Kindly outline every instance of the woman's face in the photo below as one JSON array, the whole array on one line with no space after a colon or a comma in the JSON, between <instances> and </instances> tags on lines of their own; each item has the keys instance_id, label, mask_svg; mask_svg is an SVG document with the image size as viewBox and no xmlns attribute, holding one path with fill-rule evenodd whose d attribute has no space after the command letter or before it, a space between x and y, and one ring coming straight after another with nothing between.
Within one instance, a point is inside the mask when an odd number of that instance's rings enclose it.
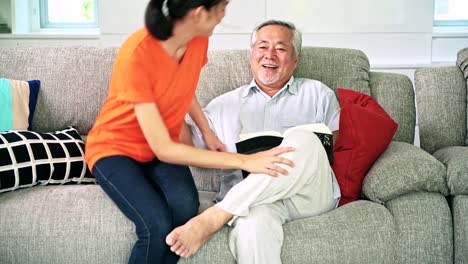
<instances>
[{"instance_id":1,"label":"woman's face","mask_svg":"<svg viewBox=\"0 0 468 264\"><path fill-rule=\"evenodd\" d=\"M224 17L225 16L226 8L229 2L229 0L221 0L218 4L214 6L208 11L207 12L206 21L202 24L204 24L204 30L203 30L207 36L213 35L212 34L214 29L221 21Z\"/></svg>"}]
</instances>

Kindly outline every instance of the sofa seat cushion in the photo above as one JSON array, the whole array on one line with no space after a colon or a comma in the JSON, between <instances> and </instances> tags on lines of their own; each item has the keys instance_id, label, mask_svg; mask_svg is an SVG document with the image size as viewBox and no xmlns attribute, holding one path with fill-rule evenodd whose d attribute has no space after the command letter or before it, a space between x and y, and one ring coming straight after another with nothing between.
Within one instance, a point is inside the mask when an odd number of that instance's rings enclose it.
<instances>
[{"instance_id":1,"label":"sofa seat cushion","mask_svg":"<svg viewBox=\"0 0 468 264\"><path fill-rule=\"evenodd\" d=\"M281 258L283 263L395 263L395 253L392 246L396 237L396 231L393 217L384 206L372 202L360 200L343 206L320 216L302 219L286 223L284 227L284 239ZM228 239L229 227L224 227L207 242L196 255L188 259L182 259L178 262L182 264L211 263L236 263L229 252Z\"/></svg>"},{"instance_id":2,"label":"sofa seat cushion","mask_svg":"<svg viewBox=\"0 0 468 264\"><path fill-rule=\"evenodd\" d=\"M433 155L444 164L447 168L447 183L450 190L450 195L468 195L468 147L454 146L456 147L447 147L440 150L436 151Z\"/></svg>"},{"instance_id":3,"label":"sofa seat cushion","mask_svg":"<svg viewBox=\"0 0 468 264\"><path fill-rule=\"evenodd\" d=\"M452 203L453 220L454 236L454 263L457 264L468 263L468 195L458 195L453 198Z\"/></svg>"},{"instance_id":4,"label":"sofa seat cushion","mask_svg":"<svg viewBox=\"0 0 468 264\"><path fill-rule=\"evenodd\" d=\"M0 259L5 260L1 263L127 263L134 242L136 238L134 225L128 220L102 190L99 185L72 185L54 186L48 185L14 191L0 194Z\"/></svg>"},{"instance_id":5,"label":"sofa seat cushion","mask_svg":"<svg viewBox=\"0 0 468 264\"><path fill-rule=\"evenodd\" d=\"M107 196L98 185L66 185L64 186L41 186L0 194L0 258L7 263L127 263L132 246L136 239L134 226ZM339 263L346 259L350 263L394 263L395 253L392 246L396 237L395 222L392 215L384 206L368 201L356 201L320 216L293 221L284 225L285 240L283 245L282 258L284 263L314 263L318 262ZM178 263L235 263L228 247L228 227L224 227L207 242L196 255L188 259L183 259ZM209 205L215 192L200 192L201 204Z\"/></svg>"}]
</instances>

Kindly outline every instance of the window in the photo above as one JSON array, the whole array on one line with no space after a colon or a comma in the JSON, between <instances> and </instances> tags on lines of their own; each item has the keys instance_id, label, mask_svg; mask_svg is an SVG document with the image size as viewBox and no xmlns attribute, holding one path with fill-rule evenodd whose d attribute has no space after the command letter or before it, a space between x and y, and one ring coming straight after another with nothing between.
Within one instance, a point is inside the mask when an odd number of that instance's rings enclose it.
<instances>
[{"instance_id":1,"label":"window","mask_svg":"<svg viewBox=\"0 0 468 264\"><path fill-rule=\"evenodd\" d=\"M40 29L59 29L94 28L98 28L98 0L39 0L40 20Z\"/></svg>"},{"instance_id":2,"label":"window","mask_svg":"<svg viewBox=\"0 0 468 264\"><path fill-rule=\"evenodd\" d=\"M434 0L434 26L439 26L443 27L448 26L455 26L453 27L460 26L458 27L468 26L468 0Z\"/></svg>"}]
</instances>

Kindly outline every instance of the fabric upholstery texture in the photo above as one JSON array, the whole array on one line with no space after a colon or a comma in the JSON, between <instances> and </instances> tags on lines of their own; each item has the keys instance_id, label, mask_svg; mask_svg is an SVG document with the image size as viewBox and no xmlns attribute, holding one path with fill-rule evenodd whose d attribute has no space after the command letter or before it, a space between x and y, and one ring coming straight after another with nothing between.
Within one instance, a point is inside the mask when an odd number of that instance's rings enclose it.
<instances>
[{"instance_id":1,"label":"fabric upholstery texture","mask_svg":"<svg viewBox=\"0 0 468 264\"><path fill-rule=\"evenodd\" d=\"M385 205L394 218L397 232L397 239L394 244L395 246L396 256L395 263L444 263L448 264L453 263L453 228L451 212L445 197L441 193L414 192L409 194L401 196L387 202ZM432 231L437 230L437 232Z\"/></svg>"},{"instance_id":2,"label":"fabric upholstery texture","mask_svg":"<svg viewBox=\"0 0 468 264\"><path fill-rule=\"evenodd\" d=\"M433 155L445 165L447 169L447 184L451 195L468 195L468 147L454 146L456 147L449 147L436 151Z\"/></svg>"},{"instance_id":3,"label":"fabric upholstery texture","mask_svg":"<svg viewBox=\"0 0 468 264\"><path fill-rule=\"evenodd\" d=\"M11 191L20 188L32 187L38 184L44 185L49 184L55 184L96 182L95 178L90 173L84 160L84 144L75 128L71 127L64 130L48 133L41 133L23 130L21 131L14 131L0 132L0 192Z\"/></svg>"},{"instance_id":4,"label":"fabric upholstery texture","mask_svg":"<svg viewBox=\"0 0 468 264\"><path fill-rule=\"evenodd\" d=\"M449 146L464 146L467 132L467 123L459 120L466 120L467 116L467 89L463 74L457 66L451 67L421 68L415 71L415 80L416 100L418 107L418 116L420 136L420 144L422 148L430 153L432 153L439 149Z\"/></svg>"},{"instance_id":5,"label":"fabric upholstery texture","mask_svg":"<svg viewBox=\"0 0 468 264\"><path fill-rule=\"evenodd\" d=\"M446 182L446 170L443 164L426 152L415 146L402 142L392 142L388 147L386 151L377 159L365 178L363 184L362 191L366 198L378 203L384 203L403 195L415 192L434 192L446 195L449 193Z\"/></svg>"},{"instance_id":6,"label":"fabric upholstery texture","mask_svg":"<svg viewBox=\"0 0 468 264\"><path fill-rule=\"evenodd\" d=\"M392 217L386 208L380 205L366 201L357 201L320 216L289 222L284 225L284 232L285 238L282 250L282 263L342 263L345 259L345 263L395 263L395 255L393 242L396 238L396 233ZM224 227L221 231L217 233L204 245L199 253L188 259L181 259L178 263L236 263L230 254L226 256L228 236L228 228ZM360 241L357 243L346 243L350 241Z\"/></svg>"},{"instance_id":7,"label":"fabric upholstery texture","mask_svg":"<svg viewBox=\"0 0 468 264\"><path fill-rule=\"evenodd\" d=\"M5 49L0 54L0 75L19 80L29 80L39 78L41 82L41 91L39 95L33 125L35 131L44 132L56 131L72 125L83 135L87 134L92 126L106 96L113 63L117 48L83 47L76 47L18 47L14 49Z\"/></svg>"},{"instance_id":8,"label":"fabric upholstery texture","mask_svg":"<svg viewBox=\"0 0 468 264\"><path fill-rule=\"evenodd\" d=\"M1 115L0 124L0 131L15 130L31 130L32 126L32 122L36 106L40 85L40 81L38 80L24 81L0 78L0 111Z\"/></svg>"},{"instance_id":9,"label":"fabric upholstery texture","mask_svg":"<svg viewBox=\"0 0 468 264\"><path fill-rule=\"evenodd\" d=\"M334 156L335 161L332 167L340 186L341 194L340 205L357 200L360 195L362 182L368 171L374 162L390 143L396 131L398 126L379 104L371 97L362 93L345 89L337 89L339 101L341 105L340 124L340 135L335 145L335 151Z\"/></svg>"},{"instance_id":10,"label":"fabric upholstery texture","mask_svg":"<svg viewBox=\"0 0 468 264\"><path fill-rule=\"evenodd\" d=\"M458 195L453 198L451 204L452 206L454 229L454 264L468 264L468 195Z\"/></svg>"},{"instance_id":11,"label":"fabric upholstery texture","mask_svg":"<svg viewBox=\"0 0 468 264\"><path fill-rule=\"evenodd\" d=\"M66 185L58 187L50 185L31 188L0 194L0 211L9 217L0 217L0 227L15 227L13 228L1 228L0 239L0 258L2 264L25 263L73 263L78 260L82 263L127 263L131 249L136 238L134 226L121 212L102 190L99 185Z\"/></svg>"},{"instance_id":12,"label":"fabric upholstery texture","mask_svg":"<svg viewBox=\"0 0 468 264\"><path fill-rule=\"evenodd\" d=\"M413 144L415 137L415 125L416 115L415 98L412 81L406 76L399 74L375 72L370 72L370 76L371 96L379 103L398 125L398 129L393 139L395 141L399 141Z\"/></svg>"},{"instance_id":13,"label":"fabric upholstery texture","mask_svg":"<svg viewBox=\"0 0 468 264\"><path fill-rule=\"evenodd\" d=\"M459 66L463 73L463 75L466 81L466 85L467 93L468 94L468 48L463 48L465 49L460 50L457 55L457 65ZM466 100L467 108L466 106L467 112L467 128L465 145L468 146L468 96L467 97L467 102Z\"/></svg>"}]
</instances>

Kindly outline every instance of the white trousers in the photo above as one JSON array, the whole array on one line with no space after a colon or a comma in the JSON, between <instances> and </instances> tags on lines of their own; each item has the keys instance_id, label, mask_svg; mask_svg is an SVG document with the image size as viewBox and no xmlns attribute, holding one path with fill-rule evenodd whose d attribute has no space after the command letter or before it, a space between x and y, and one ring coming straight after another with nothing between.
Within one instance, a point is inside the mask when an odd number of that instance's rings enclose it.
<instances>
[{"instance_id":1,"label":"white trousers","mask_svg":"<svg viewBox=\"0 0 468 264\"><path fill-rule=\"evenodd\" d=\"M335 208L335 202L333 195L332 171L325 151L316 135L310 132L299 130L294 130L283 141L281 146L294 146L295 151L280 155L295 162L295 167L291 168L284 165L280 165L290 173L286 176L282 175L274 177L264 174L251 174L245 179L230 189L223 200L215 205L224 210L234 215L233 219L228 223L232 228L229 237L229 246L238 264L258 263L272 264L281 263L281 249L283 241L283 224L290 221L321 214Z\"/></svg>"}]
</instances>

